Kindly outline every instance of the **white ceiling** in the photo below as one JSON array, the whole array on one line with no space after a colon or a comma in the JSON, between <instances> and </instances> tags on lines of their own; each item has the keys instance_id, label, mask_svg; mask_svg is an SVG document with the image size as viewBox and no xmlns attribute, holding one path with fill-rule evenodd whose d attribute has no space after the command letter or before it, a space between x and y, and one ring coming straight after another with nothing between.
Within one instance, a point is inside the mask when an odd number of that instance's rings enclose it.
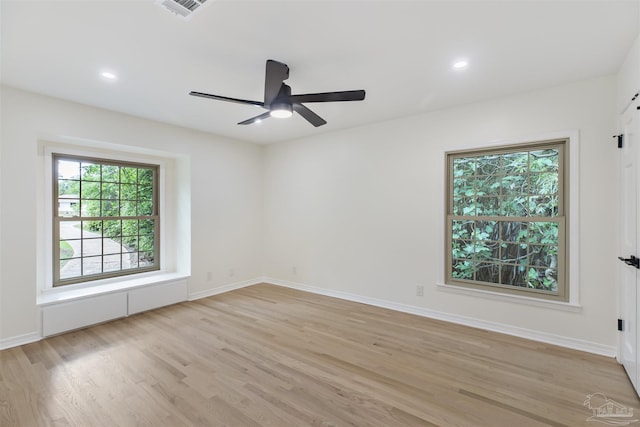
<instances>
[{"instance_id":1,"label":"white ceiling","mask_svg":"<svg viewBox=\"0 0 640 427\"><path fill-rule=\"evenodd\" d=\"M615 73L638 33L639 1L405 1L213 0L188 22L158 7L153 0L1 1L1 79L2 83L35 92L186 127L258 143L268 143L326 132ZM306 104L329 123L316 129L298 115L286 120L272 118L257 124L239 127L236 123L265 111L254 107L187 96L191 90L262 101L265 59L274 59L289 64L292 93L365 89L368 97L361 102ZM452 71L451 64L462 56L471 62L466 71ZM103 70L113 70L120 78L110 83L98 75Z\"/></svg>"}]
</instances>

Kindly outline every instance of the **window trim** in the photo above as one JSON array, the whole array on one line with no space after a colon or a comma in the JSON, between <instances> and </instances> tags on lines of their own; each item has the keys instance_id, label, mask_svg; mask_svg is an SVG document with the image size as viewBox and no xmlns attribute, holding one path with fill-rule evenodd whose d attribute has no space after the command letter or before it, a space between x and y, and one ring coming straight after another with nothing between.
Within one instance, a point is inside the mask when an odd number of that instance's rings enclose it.
<instances>
[{"instance_id":1,"label":"window trim","mask_svg":"<svg viewBox=\"0 0 640 427\"><path fill-rule=\"evenodd\" d=\"M161 278L166 274L178 273L190 276L190 252L189 241L177 240L176 229L183 225L190 227L189 217L178 216L166 208L177 201L176 183L189 187L190 180L184 172L188 171L189 157L158 150L74 137L46 134L38 135L37 154L42 167L37 170L36 180L37 216L38 216L37 233L40 249L36 254L37 283L36 287L39 297L45 295L62 295L71 292L91 292L101 289L105 286L113 286L121 283L136 282L138 277L145 280L151 280L155 277ZM54 153L72 156L106 158L118 161L145 163L159 166L159 178L158 189L160 197L159 203L160 225L160 269L136 275L91 280L86 282L53 287L53 217L51 213L53 193L53 167L52 157ZM173 249L176 245L181 248L181 253L187 254L184 258L178 257L178 252ZM178 170L178 166L186 169Z\"/></svg>"},{"instance_id":2,"label":"window trim","mask_svg":"<svg viewBox=\"0 0 640 427\"><path fill-rule=\"evenodd\" d=\"M578 151L577 147L578 137L577 132L564 132L512 141L506 141L462 149L451 150L444 152L444 172L445 176L443 213L444 217L443 238L444 246L441 281L437 286L442 290L490 297L493 293L498 299L515 298L520 302L527 302L535 301L579 307L577 278L578 254L577 238L578 224L576 212L570 206L578 206ZM562 145L562 164L558 166L561 182L559 190L559 197L563 202L556 217L549 217L550 222L559 222L559 250L558 264L559 268L558 275L563 277L563 285L557 294L539 290L515 287L507 285L474 283L471 281L457 280L451 276L452 258L451 250L452 244L451 228L453 212L453 183L452 170L453 158L463 155L470 157L495 152L516 152ZM501 220L506 217L497 216L488 219Z\"/></svg>"}]
</instances>

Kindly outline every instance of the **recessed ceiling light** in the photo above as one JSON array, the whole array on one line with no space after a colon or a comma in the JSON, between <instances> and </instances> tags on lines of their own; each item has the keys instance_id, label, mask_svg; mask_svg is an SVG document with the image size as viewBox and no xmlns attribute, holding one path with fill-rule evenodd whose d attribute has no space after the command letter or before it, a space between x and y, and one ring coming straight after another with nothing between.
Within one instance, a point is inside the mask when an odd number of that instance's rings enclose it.
<instances>
[{"instance_id":1,"label":"recessed ceiling light","mask_svg":"<svg viewBox=\"0 0 640 427\"><path fill-rule=\"evenodd\" d=\"M106 72L101 72L101 76L106 79L110 80L114 80L117 79L117 75L111 72L108 72L104 71Z\"/></svg>"},{"instance_id":2,"label":"recessed ceiling light","mask_svg":"<svg viewBox=\"0 0 640 427\"><path fill-rule=\"evenodd\" d=\"M462 59L453 63L453 69L458 70L462 70L467 68L469 64L467 60L462 60Z\"/></svg>"}]
</instances>

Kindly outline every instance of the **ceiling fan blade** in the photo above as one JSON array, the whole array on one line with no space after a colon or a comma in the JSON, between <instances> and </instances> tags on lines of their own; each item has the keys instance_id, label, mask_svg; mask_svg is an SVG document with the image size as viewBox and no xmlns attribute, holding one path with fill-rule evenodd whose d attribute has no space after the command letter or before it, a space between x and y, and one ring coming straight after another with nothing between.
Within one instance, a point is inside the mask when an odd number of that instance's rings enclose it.
<instances>
[{"instance_id":1,"label":"ceiling fan blade","mask_svg":"<svg viewBox=\"0 0 640 427\"><path fill-rule=\"evenodd\" d=\"M352 91L341 91L335 92L317 93L297 95L292 95L290 98L291 102L296 103L323 102L353 101L360 101L365 99L365 90L354 90Z\"/></svg>"},{"instance_id":2,"label":"ceiling fan blade","mask_svg":"<svg viewBox=\"0 0 640 427\"><path fill-rule=\"evenodd\" d=\"M289 75L289 68L286 64L273 60L266 60L265 81L264 105L268 107L277 96L284 80L288 79Z\"/></svg>"},{"instance_id":3,"label":"ceiling fan blade","mask_svg":"<svg viewBox=\"0 0 640 427\"><path fill-rule=\"evenodd\" d=\"M327 123L327 122L311 110L302 104L294 103L292 106L294 110L314 126L317 127L321 126Z\"/></svg>"},{"instance_id":4,"label":"ceiling fan blade","mask_svg":"<svg viewBox=\"0 0 640 427\"><path fill-rule=\"evenodd\" d=\"M189 95L206 98L218 100L238 103L243 104L247 104L259 106L264 108L264 103L257 101L247 100L234 98L215 95L200 92L190 91Z\"/></svg>"},{"instance_id":5,"label":"ceiling fan blade","mask_svg":"<svg viewBox=\"0 0 640 427\"><path fill-rule=\"evenodd\" d=\"M260 121L266 118L270 117L270 112L266 112L262 114L246 120L238 123L238 125L246 125L255 123Z\"/></svg>"}]
</instances>

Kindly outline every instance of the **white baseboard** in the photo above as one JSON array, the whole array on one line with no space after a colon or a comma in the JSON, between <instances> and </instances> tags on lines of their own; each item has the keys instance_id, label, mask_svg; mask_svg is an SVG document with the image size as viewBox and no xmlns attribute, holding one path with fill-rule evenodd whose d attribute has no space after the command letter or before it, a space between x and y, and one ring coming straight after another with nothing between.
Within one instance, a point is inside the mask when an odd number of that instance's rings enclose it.
<instances>
[{"instance_id":1,"label":"white baseboard","mask_svg":"<svg viewBox=\"0 0 640 427\"><path fill-rule=\"evenodd\" d=\"M617 357L617 348L574 338L547 333L468 317L385 300L367 297L340 291L331 290L269 277L259 277L254 279L232 283L204 291L189 294L188 300L191 301L262 283L266 283L318 294L389 309L435 319L505 334L591 353L611 357ZM31 343L41 339L40 331L8 338L0 339L0 350Z\"/></svg>"},{"instance_id":2,"label":"white baseboard","mask_svg":"<svg viewBox=\"0 0 640 427\"><path fill-rule=\"evenodd\" d=\"M217 288L190 294L186 298L191 301L209 296L211 296L264 282L264 278L260 277L255 279L225 285ZM43 334L40 330L32 333L0 339L0 350L2 350L38 341L43 338ZM51 304L53 303L47 300L47 304Z\"/></svg>"},{"instance_id":3,"label":"white baseboard","mask_svg":"<svg viewBox=\"0 0 640 427\"><path fill-rule=\"evenodd\" d=\"M232 283L215 288L188 294L188 301L193 301L198 299L212 296L231 291L242 288L266 282L264 277L258 277L260 278L251 279L239 282Z\"/></svg>"},{"instance_id":4,"label":"white baseboard","mask_svg":"<svg viewBox=\"0 0 640 427\"><path fill-rule=\"evenodd\" d=\"M617 354L617 348L615 347L564 336L542 332L464 316L428 309L421 307L379 299L338 291L331 290L283 280L265 277L263 282L304 291L384 308L472 327L505 334L536 341L614 358Z\"/></svg>"},{"instance_id":5,"label":"white baseboard","mask_svg":"<svg viewBox=\"0 0 640 427\"><path fill-rule=\"evenodd\" d=\"M0 339L0 350L4 350L10 348L32 343L40 340L41 336L40 332L33 332L31 333L25 334L4 339Z\"/></svg>"}]
</instances>

